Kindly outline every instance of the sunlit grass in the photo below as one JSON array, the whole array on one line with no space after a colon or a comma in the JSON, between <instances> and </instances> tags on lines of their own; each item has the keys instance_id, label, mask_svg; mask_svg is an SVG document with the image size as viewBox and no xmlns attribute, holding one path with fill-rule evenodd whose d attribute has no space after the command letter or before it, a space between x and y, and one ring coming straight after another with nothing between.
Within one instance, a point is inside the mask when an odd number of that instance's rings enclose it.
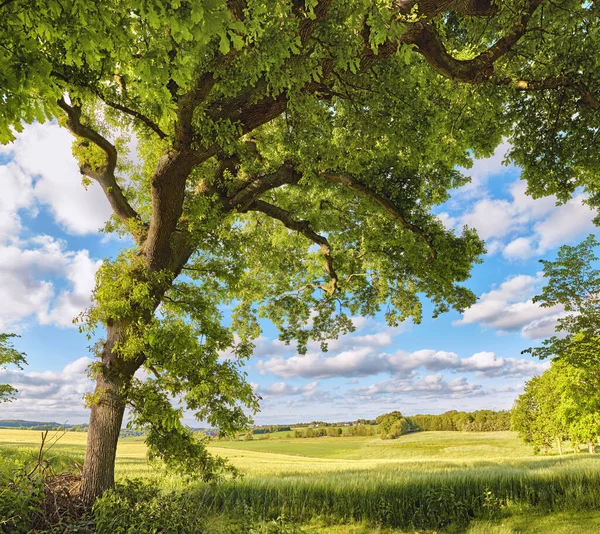
<instances>
[{"instance_id":1,"label":"sunlit grass","mask_svg":"<svg viewBox=\"0 0 600 534\"><path fill-rule=\"evenodd\" d=\"M215 441L210 446L211 452L228 458L246 477L241 481L227 481L213 488L199 484L190 490L190 497L215 514L236 513L241 509L251 508L267 519L284 515L306 524L307 532L342 533L376 532L373 525L382 525L381 532L402 532L382 528L403 527L410 523L424 502L434 501L430 513L435 514L436 498L449 500L451 507L446 513L453 513L452 503L469 508L475 516L480 512L485 492L490 490L505 511L517 506L529 506L537 515L536 524L547 525L546 515L539 515L540 510L565 510L564 516L557 516L557 525L567 523L568 514L592 514L585 527L598 524L600 514L590 512L600 507L600 457L571 452L563 455L536 456L510 432L481 433L423 432L388 441L373 437L289 439L285 438L232 442ZM151 476L158 472L147 462L143 438L127 438L119 441L116 472L119 479ZM533 524L518 520L524 513L520 512L500 522L494 517L487 522L480 518L471 524L472 533L555 532L559 534L569 530L531 530ZM32 456L40 444L40 431L0 430L0 461L14 450L28 451ZM50 438L57 441L48 453L83 460L86 433L66 433L56 440L59 434L50 432ZM178 488L178 480L162 477L160 484L166 488ZM310 525L314 518L325 519L325 524ZM600 527L596 530L578 530L578 532L600 532Z\"/></svg>"}]
</instances>

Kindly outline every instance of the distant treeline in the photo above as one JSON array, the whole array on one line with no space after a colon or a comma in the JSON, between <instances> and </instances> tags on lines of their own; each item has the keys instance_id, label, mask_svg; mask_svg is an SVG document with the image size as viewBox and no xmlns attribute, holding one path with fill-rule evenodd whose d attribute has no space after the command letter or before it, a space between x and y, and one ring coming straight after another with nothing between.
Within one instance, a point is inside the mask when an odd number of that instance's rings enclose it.
<instances>
[{"instance_id":1,"label":"distant treeline","mask_svg":"<svg viewBox=\"0 0 600 534\"><path fill-rule=\"evenodd\" d=\"M257 426L252 428L252 434L265 434L279 432L288 432L292 430L290 425L285 426L277 425L267 425L263 426Z\"/></svg>"},{"instance_id":2,"label":"distant treeline","mask_svg":"<svg viewBox=\"0 0 600 534\"><path fill-rule=\"evenodd\" d=\"M331 423L315 421L301 426L292 425L293 432L288 433L288 437L299 438L332 437L379 436L383 439L394 439L409 433L423 431L451 431L474 432L502 431L510 430L511 411L478 410L473 412L460 412L453 410L439 415L429 415L403 416L400 412L396 411L379 416L374 420L361 419L351 423ZM252 439L251 435L246 435L245 439ZM282 430L290 427L277 427ZM258 433L255 429L254 434Z\"/></svg>"},{"instance_id":3,"label":"distant treeline","mask_svg":"<svg viewBox=\"0 0 600 534\"><path fill-rule=\"evenodd\" d=\"M416 415L407 418L420 430L425 431L468 431L476 432L499 431L510 430L511 411L505 411L479 410L472 412L460 412L452 410L439 415Z\"/></svg>"},{"instance_id":4,"label":"distant treeline","mask_svg":"<svg viewBox=\"0 0 600 534\"><path fill-rule=\"evenodd\" d=\"M0 429L15 429L41 431L58 431L81 432L87 432L88 428L88 424L69 425L52 422L42 422L18 420L0 420Z\"/></svg>"}]
</instances>

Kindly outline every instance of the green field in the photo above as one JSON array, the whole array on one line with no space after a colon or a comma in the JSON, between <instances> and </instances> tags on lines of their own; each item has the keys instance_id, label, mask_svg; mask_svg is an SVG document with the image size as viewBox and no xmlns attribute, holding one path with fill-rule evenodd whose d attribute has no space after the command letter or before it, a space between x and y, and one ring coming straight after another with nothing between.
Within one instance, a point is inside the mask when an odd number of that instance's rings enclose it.
<instances>
[{"instance_id":1,"label":"green field","mask_svg":"<svg viewBox=\"0 0 600 534\"><path fill-rule=\"evenodd\" d=\"M373 532L377 528L413 528L413 532L425 525L444 533L448 529L477 533L548 532L600 532L600 492L600 458L583 453L545 456L536 456L510 432L470 433L448 432L422 432L384 441L376 437L317 438L214 442L210 448L213 453L227 457L246 476L240 481L226 481L214 488L199 484L187 486L188 498L218 513L233 513L242 508L258 510L262 518L273 519L283 515L303 524L305 532ZM117 474L120 479L152 476L155 470L146 463L144 443L140 437L120 440L118 451ZM40 438L40 432L20 430L0 430L0 460L15 451L33 451ZM65 433L49 452L49 456L69 457L81 462L86 438L85 433ZM171 489L181 487L178 479L161 477L161 486ZM460 528L448 523L458 522Z\"/></svg>"}]
</instances>

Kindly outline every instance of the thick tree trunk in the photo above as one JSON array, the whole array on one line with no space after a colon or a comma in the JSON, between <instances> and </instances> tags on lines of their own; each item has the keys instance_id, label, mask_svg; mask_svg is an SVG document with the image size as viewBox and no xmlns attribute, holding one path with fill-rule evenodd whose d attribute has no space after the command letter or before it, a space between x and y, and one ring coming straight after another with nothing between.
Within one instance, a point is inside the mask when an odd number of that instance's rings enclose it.
<instances>
[{"instance_id":1,"label":"thick tree trunk","mask_svg":"<svg viewBox=\"0 0 600 534\"><path fill-rule=\"evenodd\" d=\"M115 342L124 340L125 325L116 325L108 328L106 341L103 348L102 359L103 368L97 379L91 410L88 432L86 453L82 476L80 495L84 502L90 504L106 490L114 485L114 474L117 443L123 419L126 403L123 394L123 388L128 385L141 362L129 361L125 362L112 351Z\"/></svg>"},{"instance_id":2,"label":"thick tree trunk","mask_svg":"<svg viewBox=\"0 0 600 534\"><path fill-rule=\"evenodd\" d=\"M588 440L588 450L590 454L594 454L595 452L595 448L594 443L591 439L589 442Z\"/></svg>"},{"instance_id":3,"label":"thick tree trunk","mask_svg":"<svg viewBox=\"0 0 600 534\"><path fill-rule=\"evenodd\" d=\"M559 438L557 438L557 445L559 454L562 455L562 446L561 439Z\"/></svg>"}]
</instances>

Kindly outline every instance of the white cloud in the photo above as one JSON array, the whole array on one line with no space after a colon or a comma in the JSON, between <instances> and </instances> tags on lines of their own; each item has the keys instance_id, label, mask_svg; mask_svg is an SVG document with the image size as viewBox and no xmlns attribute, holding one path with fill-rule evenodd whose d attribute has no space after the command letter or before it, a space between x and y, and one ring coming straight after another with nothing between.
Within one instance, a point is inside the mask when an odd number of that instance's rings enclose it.
<instances>
[{"instance_id":1,"label":"white cloud","mask_svg":"<svg viewBox=\"0 0 600 534\"><path fill-rule=\"evenodd\" d=\"M550 213L548 217L534 226L535 233L539 240L538 248L538 252L542 253L567 243L582 235L593 231L595 227L592 221L595 215L588 205L584 204L584 197L580 195L570 200L566 203L558 207Z\"/></svg>"},{"instance_id":2,"label":"white cloud","mask_svg":"<svg viewBox=\"0 0 600 534\"><path fill-rule=\"evenodd\" d=\"M536 277L525 275L520 275L507 279L497 288L481 295L478 302L465 311L462 318L453 324L461 325L477 323L494 328L501 332L505 332L522 330L536 320L556 315L562 311L561 307L544 308L533 302L532 298L542 279L540 272Z\"/></svg>"},{"instance_id":3,"label":"white cloud","mask_svg":"<svg viewBox=\"0 0 600 534\"><path fill-rule=\"evenodd\" d=\"M285 382L277 382L265 387L257 386L254 388L256 393L257 393L264 399L276 398L290 396L296 396L300 395L307 398L310 397L314 397L320 393L318 389L319 383L318 381L314 381L301 386L293 386Z\"/></svg>"},{"instance_id":4,"label":"white cloud","mask_svg":"<svg viewBox=\"0 0 600 534\"><path fill-rule=\"evenodd\" d=\"M506 167L503 163L505 156L510 148L509 142L504 142L497 147L494 153L490 158L478 159L474 161L471 169L461 169L463 173L471 178L471 181L457 190L454 196L464 199L479 193L491 177L497 175L506 171Z\"/></svg>"},{"instance_id":5,"label":"white cloud","mask_svg":"<svg viewBox=\"0 0 600 534\"><path fill-rule=\"evenodd\" d=\"M33 190L33 182L30 176L26 175L14 162L4 165L0 165L0 183L2 187L2 194L0 197L0 243L6 242L10 239L18 235L22 228L21 222L18 213L19 210L31 207L34 199Z\"/></svg>"},{"instance_id":6,"label":"white cloud","mask_svg":"<svg viewBox=\"0 0 600 534\"><path fill-rule=\"evenodd\" d=\"M87 250L68 251L64 242L47 235L22 238L24 232L20 215L23 210L28 210L34 217L40 205L48 205L57 222L70 233L81 234L97 231L110 216L110 207L99 187L95 186L86 191L81 184L81 177L71 151L71 145L74 139L67 131L55 124L36 124L26 126L11 145L0 146L0 155L8 158L8 162L0 166L0 181L3 193L0 199L0 330L10 326L18 328L23 320L33 316L42 324L70 326L73 318L89 305L91 292L94 285L94 275L100 263L91 259ZM61 290L57 289L61 285L67 285Z\"/></svg>"},{"instance_id":7,"label":"white cloud","mask_svg":"<svg viewBox=\"0 0 600 534\"><path fill-rule=\"evenodd\" d=\"M469 383L465 377L461 377L448 381L440 374L421 377L406 379L397 378L381 382L368 386L355 388L352 392L364 401L380 400L378 401L397 400L399 395L408 395L429 398L447 398L456 399L483 394L484 392L481 385Z\"/></svg>"},{"instance_id":8,"label":"white cloud","mask_svg":"<svg viewBox=\"0 0 600 534\"><path fill-rule=\"evenodd\" d=\"M4 187L6 183L11 191L17 183L21 196L19 201L12 200L7 212L11 218L16 217L16 210L31 206L34 200L49 206L57 223L73 234L83 234L96 232L111 215L111 209L100 187L95 183L86 190L82 185L82 179L76 162L71 153L71 148L74 138L69 132L54 123L25 125L25 127L12 144L4 146L0 145L0 154L13 159L10 163L0 168L0 179ZM2 235L3 225L0 218L0 236ZM16 231L13 224L12 232Z\"/></svg>"},{"instance_id":9,"label":"white cloud","mask_svg":"<svg viewBox=\"0 0 600 534\"><path fill-rule=\"evenodd\" d=\"M517 227L518 222L514 215L511 203L505 200L497 200L485 199L476 203L472 211L463 214L460 218L461 226L466 225L476 229L480 237L484 239L488 239L492 237L499 238L503 237L514 231Z\"/></svg>"},{"instance_id":10,"label":"white cloud","mask_svg":"<svg viewBox=\"0 0 600 534\"><path fill-rule=\"evenodd\" d=\"M17 326L29 317L36 317L40 323L70 326L74 317L89 306L91 293L94 283L94 274L100 263L90 259L87 250L75 252L65 250L65 244L49 236L39 236L27 241L22 241L9 245L0 245L0 330L5 330L12 326ZM69 288L62 291L54 303L55 285L60 279L66 279L69 283Z\"/></svg>"},{"instance_id":11,"label":"white cloud","mask_svg":"<svg viewBox=\"0 0 600 534\"><path fill-rule=\"evenodd\" d=\"M532 238L527 238L521 237L513 240L504 248L503 253L504 256L510 259L526 259L531 257L535 254L535 250L532 245Z\"/></svg>"},{"instance_id":12,"label":"white cloud","mask_svg":"<svg viewBox=\"0 0 600 534\"><path fill-rule=\"evenodd\" d=\"M445 212L438 215L446 227L460 230L465 225L476 229L480 237L487 241L488 254L492 255L501 251L508 260L522 260L541 255L561 245L566 244L594 230L593 220L595 213L584 202L586 196L578 195L562 205L557 205L557 197L551 196L534 199L526 193L527 185L525 181L516 180L510 184L508 191L510 195L509 199L491 198L489 191L483 186L487 174L483 172L475 183L479 183L479 199L465 208L465 199L459 196L460 204L450 202L458 213L452 214ZM482 164L490 160L490 173L495 173L498 169L498 158L489 160L481 160Z\"/></svg>"},{"instance_id":13,"label":"white cloud","mask_svg":"<svg viewBox=\"0 0 600 534\"><path fill-rule=\"evenodd\" d=\"M66 270L66 278L71 282L72 290L63 290L54 302L51 309L48 313L43 312L37 315L41 324L53 324L61 326L71 326L73 323L73 319L90 305L90 298L95 285L95 274L97 270L101 265L101 261L95 261L90 258L87 250L83 250L76 253L69 263Z\"/></svg>"},{"instance_id":14,"label":"white cloud","mask_svg":"<svg viewBox=\"0 0 600 534\"><path fill-rule=\"evenodd\" d=\"M363 377L386 373L399 376L412 376L418 368L430 371L471 372L478 376L497 377L528 377L543 371L545 366L533 360L497 357L493 352L480 352L466 358L460 358L456 353L426 349L410 353L399 350L391 354L380 352L374 347L356 347L331 356L316 352L310 352L305 355L296 355L286 358L277 356L267 360L260 360L255 367L264 375L270 373L285 379L302 377L320 379L340 377Z\"/></svg>"},{"instance_id":15,"label":"white cloud","mask_svg":"<svg viewBox=\"0 0 600 534\"><path fill-rule=\"evenodd\" d=\"M538 339L547 338L556 335L563 335L561 334L556 334L555 329L557 325L557 319L565 315L562 312L554 315L533 321L524 327L521 332L524 337L530 339Z\"/></svg>"},{"instance_id":16,"label":"white cloud","mask_svg":"<svg viewBox=\"0 0 600 534\"><path fill-rule=\"evenodd\" d=\"M0 405L0 418L17 418L38 421L51 421L62 423L69 421L69 423L85 422L88 417L87 411L84 407L83 396L94 389L87 373L87 368L93 360L87 357L82 357L66 365L62 371L56 372L47 371L37 372L8 369L0 370L0 383L8 383L17 388L18 392L16 400L10 403Z\"/></svg>"}]
</instances>

